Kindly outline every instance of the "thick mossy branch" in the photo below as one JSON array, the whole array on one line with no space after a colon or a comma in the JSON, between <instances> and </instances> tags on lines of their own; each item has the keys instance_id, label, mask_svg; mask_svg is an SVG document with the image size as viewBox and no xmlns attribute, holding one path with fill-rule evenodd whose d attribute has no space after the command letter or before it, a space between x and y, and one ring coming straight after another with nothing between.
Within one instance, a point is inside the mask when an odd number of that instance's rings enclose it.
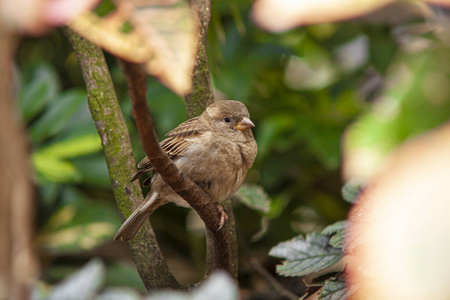
<instances>
[{"instance_id":1,"label":"thick mossy branch","mask_svg":"<svg viewBox=\"0 0 450 300\"><path fill-rule=\"evenodd\" d=\"M143 199L141 189L138 182L129 182L136 169L136 165L133 154L128 131L117 100L111 78L101 49L81 37L70 29L65 27L64 32L72 45L81 68L88 92L88 104L104 150L109 174L117 206L123 216L129 216L133 210ZM163 258L149 222L147 221L136 238L129 242L132 255L144 284L148 290L167 288L177 289L182 288L169 271L166 263Z\"/></svg>"},{"instance_id":2,"label":"thick mossy branch","mask_svg":"<svg viewBox=\"0 0 450 300\"><path fill-rule=\"evenodd\" d=\"M193 0L191 3L191 7L198 21L197 54L192 79L192 89L190 93L186 95L185 99L188 117L191 118L200 115L208 105L214 103L214 96L210 80L210 74L206 50L206 41L211 14L211 0Z\"/></svg>"}]
</instances>

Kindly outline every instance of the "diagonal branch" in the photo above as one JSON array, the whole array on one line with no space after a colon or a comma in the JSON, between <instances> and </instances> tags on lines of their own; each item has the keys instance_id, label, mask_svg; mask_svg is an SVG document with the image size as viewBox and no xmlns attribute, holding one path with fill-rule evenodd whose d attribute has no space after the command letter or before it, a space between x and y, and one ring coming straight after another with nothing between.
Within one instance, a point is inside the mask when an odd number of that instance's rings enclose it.
<instances>
[{"instance_id":1,"label":"diagonal branch","mask_svg":"<svg viewBox=\"0 0 450 300\"><path fill-rule=\"evenodd\" d=\"M160 147L154 129L154 123L150 115L145 95L146 87L145 74L143 70L140 66L125 61L121 61L122 68L126 76L133 108L132 109L143 147L150 161L155 169L166 183L179 195L190 204L190 205L199 215L206 225L208 229L212 231L214 236L214 247L216 255L215 268L227 270L231 274L233 274L230 262L230 247L228 241L228 231L223 229L218 230L220 222L220 213L218 203L211 200L207 194L198 186L181 172L167 155Z\"/></svg>"},{"instance_id":2,"label":"diagonal branch","mask_svg":"<svg viewBox=\"0 0 450 300\"><path fill-rule=\"evenodd\" d=\"M130 215L133 210L133 206L136 208L142 200L142 195L139 183L130 181L131 175L136 172L135 161L133 155L128 131L117 100L111 78L101 49L84 39L68 28L64 28L64 33L72 45L81 68L88 92L88 104L99 135L102 143L116 203L122 215ZM146 222L136 238L128 243L140 276L148 290L164 288L171 288L178 289L182 288L169 271L166 263L163 258L150 223Z\"/></svg>"}]
</instances>

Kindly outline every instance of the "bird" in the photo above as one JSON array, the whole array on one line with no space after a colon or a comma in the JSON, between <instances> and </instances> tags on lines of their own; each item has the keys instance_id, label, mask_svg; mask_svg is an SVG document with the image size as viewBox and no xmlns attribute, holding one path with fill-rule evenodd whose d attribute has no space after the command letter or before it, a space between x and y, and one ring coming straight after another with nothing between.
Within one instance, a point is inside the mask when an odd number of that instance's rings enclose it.
<instances>
[{"instance_id":1,"label":"bird","mask_svg":"<svg viewBox=\"0 0 450 300\"><path fill-rule=\"evenodd\" d=\"M258 148L252 132L254 125L250 118L248 110L242 102L234 100L220 100L209 105L201 115L187 120L168 133L160 146L173 161L180 170L207 193L211 200L219 203L229 198L236 193L243 183L246 176L256 157ZM145 174L152 172L151 176L143 181L142 185L147 186L151 185L151 190L146 196L141 204L128 218L119 229L113 239L127 241L134 238L145 221L158 207L170 202L182 207L190 207L188 203L171 189L154 169L148 158L144 157L138 165L138 171L130 181L136 180Z\"/></svg>"}]
</instances>

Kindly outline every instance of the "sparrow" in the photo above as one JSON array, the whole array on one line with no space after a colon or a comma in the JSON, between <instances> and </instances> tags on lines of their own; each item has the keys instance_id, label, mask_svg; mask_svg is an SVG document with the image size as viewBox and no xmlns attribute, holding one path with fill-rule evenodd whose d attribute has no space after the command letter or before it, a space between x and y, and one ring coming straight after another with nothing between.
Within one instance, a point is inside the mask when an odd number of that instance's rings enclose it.
<instances>
[{"instance_id":1,"label":"sparrow","mask_svg":"<svg viewBox=\"0 0 450 300\"><path fill-rule=\"evenodd\" d=\"M239 101L229 100L221 100L213 103L199 116L185 121L167 134L165 139L160 143L161 148L166 152L180 170L206 192L212 201L222 202L232 196L241 186L257 155L257 145L251 129L255 126L245 105ZM148 158L146 156L138 165L138 170L131 181L136 180L145 174L152 172L151 176L143 181L144 186L151 185L151 189L140 206L133 212L118 230L114 239L126 241L134 238L146 219L159 207L170 202L183 207L190 207L188 203L171 189L154 169Z\"/></svg>"}]
</instances>

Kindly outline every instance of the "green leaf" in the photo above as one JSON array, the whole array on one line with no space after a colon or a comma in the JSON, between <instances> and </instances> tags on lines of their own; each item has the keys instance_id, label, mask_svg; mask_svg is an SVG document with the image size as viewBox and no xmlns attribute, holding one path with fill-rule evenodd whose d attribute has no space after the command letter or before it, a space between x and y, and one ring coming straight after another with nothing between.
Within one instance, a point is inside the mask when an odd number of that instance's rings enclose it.
<instances>
[{"instance_id":1,"label":"green leaf","mask_svg":"<svg viewBox=\"0 0 450 300\"><path fill-rule=\"evenodd\" d=\"M90 250L101 245L112 238L116 230L120 224L120 219L114 206L107 202L89 199L84 195L72 188L65 188L62 195L64 205L54 213L44 226L38 237L38 244L45 250L51 253L64 254L73 253Z\"/></svg>"},{"instance_id":2,"label":"green leaf","mask_svg":"<svg viewBox=\"0 0 450 300\"><path fill-rule=\"evenodd\" d=\"M81 175L72 163L52 156L46 155L38 152L34 152L32 156L32 160L33 166L41 180L53 182L77 182L81 179Z\"/></svg>"},{"instance_id":3,"label":"green leaf","mask_svg":"<svg viewBox=\"0 0 450 300\"><path fill-rule=\"evenodd\" d=\"M344 221L339 221L330 225L323 229L321 233L327 235L327 234L329 235L346 229L347 225L347 221L343 220Z\"/></svg>"},{"instance_id":4,"label":"green leaf","mask_svg":"<svg viewBox=\"0 0 450 300\"><path fill-rule=\"evenodd\" d=\"M50 295L49 300L60 300L93 299L95 295L100 289L104 281L105 273L105 267L99 259L94 259L85 266L82 269L71 276L58 285Z\"/></svg>"},{"instance_id":5,"label":"green leaf","mask_svg":"<svg viewBox=\"0 0 450 300\"><path fill-rule=\"evenodd\" d=\"M343 300L347 299L346 290L346 286L343 274L336 279L331 279L326 281L324 286L320 293L319 299L328 300Z\"/></svg>"},{"instance_id":6,"label":"green leaf","mask_svg":"<svg viewBox=\"0 0 450 300\"><path fill-rule=\"evenodd\" d=\"M266 213L268 213L270 209L270 204L271 202L269 196L265 192L261 186L255 185L251 185L245 184L239 190L236 195L241 201L243 203L250 208Z\"/></svg>"},{"instance_id":7,"label":"green leaf","mask_svg":"<svg viewBox=\"0 0 450 300\"><path fill-rule=\"evenodd\" d=\"M385 30L383 31L384 28L380 28L379 32L369 35L370 39L369 38L370 47L369 45L370 57L371 61L376 70L385 76L387 68L390 66L398 47L396 42L390 37L391 34Z\"/></svg>"},{"instance_id":8,"label":"green leaf","mask_svg":"<svg viewBox=\"0 0 450 300\"><path fill-rule=\"evenodd\" d=\"M342 255L342 251L329 245L329 237L325 235L321 235L317 233L310 234L312 235L307 235L306 240L301 235L289 241L283 242L279 244L270 250L269 255L285 259L282 265L277 265L277 273L284 276L304 276L327 268L333 265L341 259Z\"/></svg>"},{"instance_id":9,"label":"green leaf","mask_svg":"<svg viewBox=\"0 0 450 300\"><path fill-rule=\"evenodd\" d=\"M365 188L366 184L365 182L358 180L349 180L344 186L341 191L342 195L342 196L347 202L354 203L357 201L358 197L364 188Z\"/></svg>"},{"instance_id":10,"label":"green leaf","mask_svg":"<svg viewBox=\"0 0 450 300\"><path fill-rule=\"evenodd\" d=\"M64 93L63 95L56 99L54 104L32 125L30 129L31 137L34 142L38 142L59 132L65 127L69 119L74 117L79 109L82 103L86 102L86 92L83 90L75 89Z\"/></svg>"},{"instance_id":11,"label":"green leaf","mask_svg":"<svg viewBox=\"0 0 450 300\"><path fill-rule=\"evenodd\" d=\"M329 244L336 248L342 249L344 245L345 237L345 230L340 230L342 231L339 231L334 235L330 238Z\"/></svg>"},{"instance_id":12,"label":"green leaf","mask_svg":"<svg viewBox=\"0 0 450 300\"><path fill-rule=\"evenodd\" d=\"M53 144L39 150L39 153L43 155L59 158L61 159L66 158L71 158L85 155L94 153L98 151L102 148L100 139L97 134L87 134L82 136L76 136L68 138L62 141L57 142Z\"/></svg>"},{"instance_id":13,"label":"green leaf","mask_svg":"<svg viewBox=\"0 0 450 300\"><path fill-rule=\"evenodd\" d=\"M73 162L82 177L82 181L89 185L95 186L99 186L109 188L111 184L106 163L103 153L99 153L96 155L92 155L80 157L73 160Z\"/></svg>"},{"instance_id":14,"label":"green leaf","mask_svg":"<svg viewBox=\"0 0 450 300\"><path fill-rule=\"evenodd\" d=\"M324 234L333 235L330 239L329 244L336 248L342 248L344 244L345 232L347 226L347 222L345 221L339 221L335 223L326 227L321 233Z\"/></svg>"},{"instance_id":15,"label":"green leaf","mask_svg":"<svg viewBox=\"0 0 450 300\"><path fill-rule=\"evenodd\" d=\"M59 85L58 76L51 65L43 64L37 67L32 73L32 79L30 82L26 82L25 78L22 79L24 83L20 90L19 99L19 104L21 108L24 119L28 122L34 118L38 114L39 114L48 102L55 98L59 90Z\"/></svg>"},{"instance_id":16,"label":"green leaf","mask_svg":"<svg viewBox=\"0 0 450 300\"><path fill-rule=\"evenodd\" d=\"M142 282L136 269L136 266L132 263L119 262L119 263L116 262L107 264L106 281L104 286L108 287L127 286L140 291L141 292L146 292L146 289Z\"/></svg>"}]
</instances>

